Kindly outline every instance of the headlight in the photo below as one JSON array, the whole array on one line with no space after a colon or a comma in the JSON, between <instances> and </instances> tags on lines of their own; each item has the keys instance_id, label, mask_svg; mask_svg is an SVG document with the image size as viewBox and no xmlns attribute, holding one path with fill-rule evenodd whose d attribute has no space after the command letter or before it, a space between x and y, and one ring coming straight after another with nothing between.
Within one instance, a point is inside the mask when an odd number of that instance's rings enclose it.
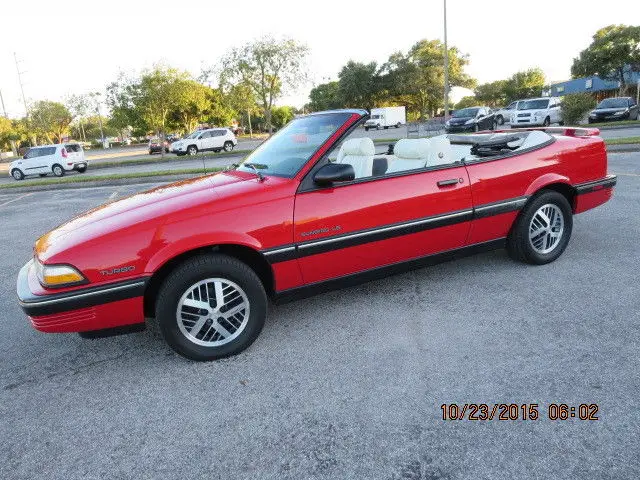
<instances>
[{"instance_id":1,"label":"headlight","mask_svg":"<svg viewBox=\"0 0 640 480\"><path fill-rule=\"evenodd\" d=\"M618 111L614 112L614 115L622 115L626 113L628 111L624 110L622 111Z\"/></svg>"},{"instance_id":2,"label":"headlight","mask_svg":"<svg viewBox=\"0 0 640 480\"><path fill-rule=\"evenodd\" d=\"M469 119L471 120L467 120L465 123L465 125L470 125L474 123L475 121L475 119Z\"/></svg>"},{"instance_id":3,"label":"headlight","mask_svg":"<svg viewBox=\"0 0 640 480\"><path fill-rule=\"evenodd\" d=\"M445 123L445 126L449 127L450 126L450 122L448 119Z\"/></svg>"},{"instance_id":4,"label":"headlight","mask_svg":"<svg viewBox=\"0 0 640 480\"><path fill-rule=\"evenodd\" d=\"M36 275L39 281L44 287L53 288L82 284L87 282L86 278L76 269L69 265L43 265L36 257L34 263Z\"/></svg>"},{"instance_id":5,"label":"headlight","mask_svg":"<svg viewBox=\"0 0 640 480\"><path fill-rule=\"evenodd\" d=\"M596 116L596 114L594 113L592 113L588 116L591 118L595 118Z\"/></svg>"}]
</instances>

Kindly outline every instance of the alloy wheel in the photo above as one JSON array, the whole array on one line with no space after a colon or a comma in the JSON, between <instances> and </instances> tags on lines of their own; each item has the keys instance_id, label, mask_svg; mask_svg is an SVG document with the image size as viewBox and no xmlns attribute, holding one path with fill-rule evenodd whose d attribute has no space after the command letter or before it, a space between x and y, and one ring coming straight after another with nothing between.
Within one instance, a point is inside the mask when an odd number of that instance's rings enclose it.
<instances>
[{"instance_id":1,"label":"alloy wheel","mask_svg":"<svg viewBox=\"0 0 640 480\"><path fill-rule=\"evenodd\" d=\"M249 321L250 305L247 295L241 287L228 279L220 278L209 278L198 282L189 287L181 297L178 303L176 314L177 323L180 331L189 341L202 346L211 347L219 347L232 341L240 335Z\"/></svg>"},{"instance_id":2,"label":"alloy wheel","mask_svg":"<svg viewBox=\"0 0 640 480\"><path fill-rule=\"evenodd\" d=\"M564 217L560 208L554 204L545 204L538 209L532 218L529 227L529 241L533 249L540 254L547 254L554 250L558 245L564 231Z\"/></svg>"}]
</instances>

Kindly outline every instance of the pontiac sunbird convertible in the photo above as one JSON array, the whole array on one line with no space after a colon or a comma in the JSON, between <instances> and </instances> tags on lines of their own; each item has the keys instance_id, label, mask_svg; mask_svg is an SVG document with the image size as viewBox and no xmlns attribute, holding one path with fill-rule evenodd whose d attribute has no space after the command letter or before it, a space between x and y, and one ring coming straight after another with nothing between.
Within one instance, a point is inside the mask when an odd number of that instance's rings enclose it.
<instances>
[{"instance_id":1,"label":"pontiac sunbird convertible","mask_svg":"<svg viewBox=\"0 0 640 480\"><path fill-rule=\"evenodd\" d=\"M606 149L597 129L561 127L402 139L392 144L376 144L360 127L369 116L365 110L339 110L311 114L295 119L239 163L222 172L167 185L97 207L42 236L35 244L33 257L20 271L17 283L18 300L35 328L44 332L78 332L90 338L143 328L146 318L155 318L169 346L190 359L209 360L236 354L249 346L263 329L269 298L276 303L489 249L505 247L514 259L539 265L555 261L567 247L572 232L573 216L609 201L617 178L607 174Z\"/></svg>"}]
</instances>

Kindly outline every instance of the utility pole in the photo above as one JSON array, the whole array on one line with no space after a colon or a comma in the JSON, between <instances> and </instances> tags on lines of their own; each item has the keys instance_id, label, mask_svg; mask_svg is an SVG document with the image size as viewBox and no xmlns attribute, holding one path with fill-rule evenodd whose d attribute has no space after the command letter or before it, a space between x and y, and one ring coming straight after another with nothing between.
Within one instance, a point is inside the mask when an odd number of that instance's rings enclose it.
<instances>
[{"instance_id":1,"label":"utility pole","mask_svg":"<svg viewBox=\"0 0 640 480\"><path fill-rule=\"evenodd\" d=\"M447 33L447 16L446 12L447 0L443 0L444 6L444 121L446 121L449 112L448 101L449 88L448 73L448 56Z\"/></svg>"},{"instance_id":2,"label":"utility pole","mask_svg":"<svg viewBox=\"0 0 640 480\"><path fill-rule=\"evenodd\" d=\"M98 92L88 94L95 99L96 103L96 111L98 115L98 118L101 136L101 143L103 148L107 148L105 146L105 139L103 129L103 125L101 117L99 100L98 98L101 94Z\"/></svg>"},{"instance_id":3,"label":"utility pole","mask_svg":"<svg viewBox=\"0 0 640 480\"><path fill-rule=\"evenodd\" d=\"M22 79L22 73L19 68L19 65L16 53L14 51L14 59L16 67L22 97L25 110L26 117L28 120L29 112L28 107L24 91Z\"/></svg>"}]
</instances>

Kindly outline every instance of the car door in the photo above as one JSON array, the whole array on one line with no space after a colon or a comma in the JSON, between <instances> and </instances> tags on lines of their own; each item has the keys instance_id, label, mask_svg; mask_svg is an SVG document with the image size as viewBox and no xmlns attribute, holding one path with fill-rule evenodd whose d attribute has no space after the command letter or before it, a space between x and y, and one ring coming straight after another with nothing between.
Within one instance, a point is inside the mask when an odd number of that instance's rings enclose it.
<instances>
[{"instance_id":1,"label":"car door","mask_svg":"<svg viewBox=\"0 0 640 480\"><path fill-rule=\"evenodd\" d=\"M48 164L47 147L42 147L38 148L32 148L25 154L24 173L28 175L44 173L48 173L51 171Z\"/></svg>"},{"instance_id":2,"label":"car door","mask_svg":"<svg viewBox=\"0 0 640 480\"><path fill-rule=\"evenodd\" d=\"M198 150L202 151L211 149L210 148L211 140L211 131L204 131L200 136L198 139Z\"/></svg>"},{"instance_id":3,"label":"car door","mask_svg":"<svg viewBox=\"0 0 640 480\"><path fill-rule=\"evenodd\" d=\"M634 99L630 98L632 99L629 99L629 111L630 111L629 115L629 119L633 119L636 120L638 119L638 115L639 107L636 103Z\"/></svg>"},{"instance_id":4,"label":"car door","mask_svg":"<svg viewBox=\"0 0 640 480\"><path fill-rule=\"evenodd\" d=\"M367 176L342 184L325 187L315 185L310 179L318 165L303 180L296 196L294 215L294 236L300 269L306 284L344 277L352 274L460 248L465 244L472 216L472 203L468 177L464 166L458 161L426 168L423 161L418 168ZM378 161L394 164L399 159L378 152L373 159L373 173ZM327 157L319 162L330 162ZM385 144L380 150L388 150Z\"/></svg>"},{"instance_id":5,"label":"car door","mask_svg":"<svg viewBox=\"0 0 640 480\"><path fill-rule=\"evenodd\" d=\"M216 130L212 131L211 142L211 148L214 149L222 149L224 144L225 138L225 130L220 129L222 130Z\"/></svg>"}]
</instances>

